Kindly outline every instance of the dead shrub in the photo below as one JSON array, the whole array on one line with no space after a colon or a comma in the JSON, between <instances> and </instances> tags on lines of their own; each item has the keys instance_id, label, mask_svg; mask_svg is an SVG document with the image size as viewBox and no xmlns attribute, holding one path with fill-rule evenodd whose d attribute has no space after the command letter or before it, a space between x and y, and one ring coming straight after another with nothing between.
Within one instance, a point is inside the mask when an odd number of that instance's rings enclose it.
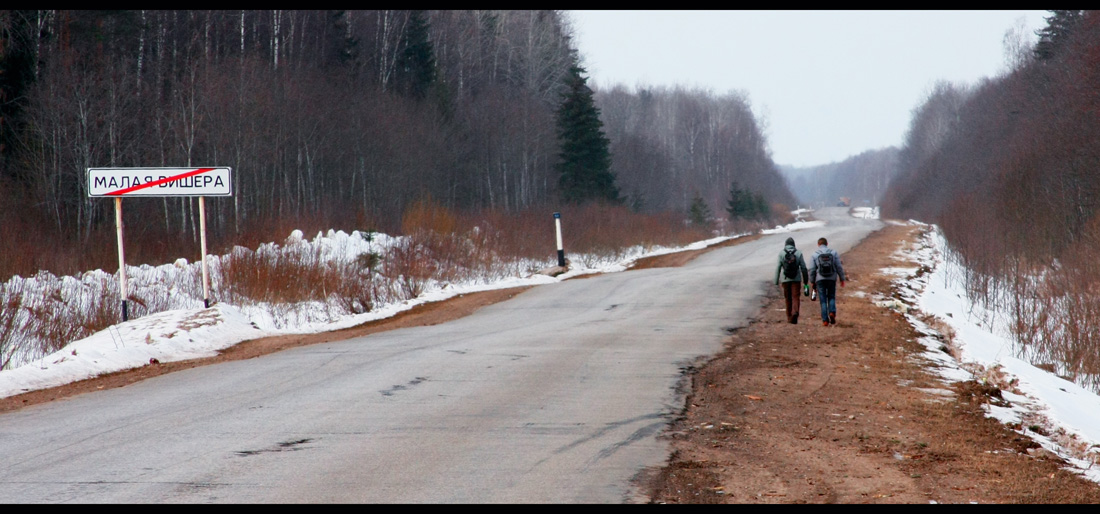
<instances>
[{"instance_id":1,"label":"dead shrub","mask_svg":"<svg viewBox=\"0 0 1100 514\"><path fill-rule=\"evenodd\" d=\"M15 337L18 332L17 317L22 308L23 298L22 281L16 280L0 286L0 336L0 370L8 369L19 348L19 339Z\"/></svg>"},{"instance_id":2,"label":"dead shrub","mask_svg":"<svg viewBox=\"0 0 1100 514\"><path fill-rule=\"evenodd\" d=\"M14 277L3 285L0 300L4 307L0 320L0 370L16 367L59 350L71 342L84 338L121 320L121 302L117 285L111 285L112 277L104 273L90 274L81 279L70 277L57 277L48 272L43 271L30 278Z\"/></svg>"},{"instance_id":3,"label":"dead shrub","mask_svg":"<svg viewBox=\"0 0 1100 514\"><path fill-rule=\"evenodd\" d=\"M219 282L222 286L220 292L235 303L246 305L254 303L291 304L312 301L324 302L334 295L341 304L349 308L349 312L365 312L373 307L370 283L370 267L372 260L370 256L345 263L326 258L320 245L313 245L292 236L282 248L265 244L255 251L239 246L221 260Z\"/></svg>"},{"instance_id":4,"label":"dead shrub","mask_svg":"<svg viewBox=\"0 0 1100 514\"><path fill-rule=\"evenodd\" d=\"M1086 225L1077 244L1051 265L1035 266L1018 265L1013 274L1023 277L1014 281L1012 294L1004 306L1014 314L1012 321L1013 335L1023 354L1031 361L1052 363L1060 375L1094 391L1100 390L1100 291L1100 266L1093 257L1100 248L1100 216Z\"/></svg>"},{"instance_id":5,"label":"dead shrub","mask_svg":"<svg viewBox=\"0 0 1100 514\"><path fill-rule=\"evenodd\" d=\"M482 246L501 256L519 259L543 259L556 254L555 228L552 215L554 210L550 208L533 208L518 212L505 212L489 210L477 213L467 225L480 228L476 238Z\"/></svg>"},{"instance_id":6,"label":"dead shrub","mask_svg":"<svg viewBox=\"0 0 1100 514\"><path fill-rule=\"evenodd\" d=\"M353 314L361 314L373 310L375 294L371 277L377 258L377 254L371 253L358 257L355 262L338 264L338 275L346 278L337 282L336 295L337 301L344 310Z\"/></svg>"},{"instance_id":7,"label":"dead shrub","mask_svg":"<svg viewBox=\"0 0 1100 514\"><path fill-rule=\"evenodd\" d=\"M680 246L716 236L687 223L683 215L670 213L652 214L634 213L624 206L592 203L562 211L562 231L567 253L590 254L609 259L619 258L630 247L639 246L647 250L655 246Z\"/></svg>"},{"instance_id":8,"label":"dead shrub","mask_svg":"<svg viewBox=\"0 0 1100 514\"><path fill-rule=\"evenodd\" d=\"M401 231L408 236L424 232L433 232L437 234L452 234L456 232L457 226L457 219L454 213L448 209L433 202L430 196L416 201L406 208L402 218Z\"/></svg>"},{"instance_id":9,"label":"dead shrub","mask_svg":"<svg viewBox=\"0 0 1100 514\"><path fill-rule=\"evenodd\" d=\"M393 282L395 291L400 299L405 300L418 297L424 290L427 284L432 278L438 268L432 259L428 248L412 237L405 237L391 248L384 259L383 274Z\"/></svg>"}]
</instances>

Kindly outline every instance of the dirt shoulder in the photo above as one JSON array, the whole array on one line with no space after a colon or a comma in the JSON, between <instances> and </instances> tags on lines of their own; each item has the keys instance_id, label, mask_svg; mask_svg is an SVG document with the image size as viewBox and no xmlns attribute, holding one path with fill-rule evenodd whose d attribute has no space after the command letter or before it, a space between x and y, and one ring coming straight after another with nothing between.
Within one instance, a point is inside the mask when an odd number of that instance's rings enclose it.
<instances>
[{"instance_id":1,"label":"dirt shoulder","mask_svg":"<svg viewBox=\"0 0 1100 514\"><path fill-rule=\"evenodd\" d=\"M1100 503L1100 486L1062 469L1066 464L1040 450L1033 441L985 415L981 405L998 400L999 391L970 382L947 385L927 371L932 364L919 357L926 350L901 314L874 304L874 298L892 297L892 278L879 270L916 264L896 261L898 246L917 237L917 226L888 225L842 256L850 279L845 288L838 288L838 324L823 328L817 302L803 302L799 324L787 324L778 286L772 290L767 306L750 325L731 334L722 352L691 374L692 387L685 410L667 433L673 451L667 465L640 478L654 503Z\"/></svg>"}]
</instances>

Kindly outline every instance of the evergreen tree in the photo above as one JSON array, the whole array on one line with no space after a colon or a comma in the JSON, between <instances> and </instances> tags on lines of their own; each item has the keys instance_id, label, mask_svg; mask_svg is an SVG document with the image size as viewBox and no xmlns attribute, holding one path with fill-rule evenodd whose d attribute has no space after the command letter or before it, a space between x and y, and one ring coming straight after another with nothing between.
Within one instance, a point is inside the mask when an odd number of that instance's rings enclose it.
<instances>
[{"instance_id":1,"label":"evergreen tree","mask_svg":"<svg viewBox=\"0 0 1100 514\"><path fill-rule=\"evenodd\" d=\"M34 66L36 55L34 43L36 35L32 22L34 11L24 11L15 10L7 12L6 19L0 15L0 175L16 174L7 170L19 170L13 164L15 143L25 125L24 110L27 95L34 81Z\"/></svg>"},{"instance_id":2,"label":"evergreen tree","mask_svg":"<svg viewBox=\"0 0 1100 514\"><path fill-rule=\"evenodd\" d=\"M1056 54L1084 16L1084 11L1078 10L1050 10L1051 16L1046 18L1047 26L1036 32L1039 37L1034 49L1035 55L1040 60L1048 59Z\"/></svg>"},{"instance_id":3,"label":"evergreen tree","mask_svg":"<svg viewBox=\"0 0 1100 514\"><path fill-rule=\"evenodd\" d=\"M436 67L433 47L429 38L429 24L426 11L420 10L414 10L410 12L406 29L402 37L401 50L396 63L396 82L400 91L415 98L421 99L425 97L436 79Z\"/></svg>"},{"instance_id":4,"label":"evergreen tree","mask_svg":"<svg viewBox=\"0 0 1100 514\"><path fill-rule=\"evenodd\" d=\"M740 188L737 182L732 182L730 188L730 195L727 206L727 212L730 220L734 220L747 218L750 211L750 203L746 201L746 196L748 192Z\"/></svg>"},{"instance_id":5,"label":"evergreen tree","mask_svg":"<svg viewBox=\"0 0 1100 514\"><path fill-rule=\"evenodd\" d=\"M586 70L578 64L575 57L566 77L566 89L563 100L557 112L557 127L560 146L558 165L560 194L563 201L571 203L580 203L591 200L601 200L617 203L621 202L614 174L610 171L611 157L608 138L604 135L598 109L595 105L592 91L587 85Z\"/></svg>"},{"instance_id":6,"label":"evergreen tree","mask_svg":"<svg viewBox=\"0 0 1100 514\"><path fill-rule=\"evenodd\" d=\"M330 63L342 66L352 66L356 64L359 58L359 39L351 35L347 22L348 14L344 9L331 12L332 30L328 42L328 53L331 60Z\"/></svg>"},{"instance_id":7,"label":"evergreen tree","mask_svg":"<svg viewBox=\"0 0 1100 514\"><path fill-rule=\"evenodd\" d=\"M759 193L754 193L753 198L755 215L756 219L763 220L767 220L770 216L770 210L767 202L763 195Z\"/></svg>"},{"instance_id":8,"label":"evergreen tree","mask_svg":"<svg viewBox=\"0 0 1100 514\"><path fill-rule=\"evenodd\" d=\"M693 200L689 209L689 219L692 225L699 227L705 227L710 225L711 212L710 209L701 196L696 195Z\"/></svg>"},{"instance_id":9,"label":"evergreen tree","mask_svg":"<svg viewBox=\"0 0 1100 514\"><path fill-rule=\"evenodd\" d=\"M767 202L763 195L758 193L754 193L746 189L741 189L737 182L732 182L730 190L730 199L728 203L727 211L731 220L766 220L770 214Z\"/></svg>"}]
</instances>

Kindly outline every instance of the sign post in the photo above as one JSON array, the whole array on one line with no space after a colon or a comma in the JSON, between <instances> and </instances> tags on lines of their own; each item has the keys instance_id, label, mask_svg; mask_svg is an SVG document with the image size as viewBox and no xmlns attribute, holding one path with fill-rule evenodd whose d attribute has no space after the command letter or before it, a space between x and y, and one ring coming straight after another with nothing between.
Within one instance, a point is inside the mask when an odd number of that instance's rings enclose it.
<instances>
[{"instance_id":1,"label":"sign post","mask_svg":"<svg viewBox=\"0 0 1100 514\"><path fill-rule=\"evenodd\" d=\"M200 196L198 200L199 201L200 229L201 266L203 285L204 308L210 308L209 293L209 285L207 261L207 251L205 223L205 197Z\"/></svg>"},{"instance_id":2,"label":"sign post","mask_svg":"<svg viewBox=\"0 0 1100 514\"><path fill-rule=\"evenodd\" d=\"M88 168L88 197L115 197L117 234L120 266L120 283L122 299L122 320L127 321L128 317L127 300L128 296L123 245L123 229L121 201L123 197L133 197L198 196L199 202L201 253L204 304L207 309L210 305L209 292L209 281L206 257L205 196L232 196L231 167L211 167L207 168Z\"/></svg>"},{"instance_id":3,"label":"sign post","mask_svg":"<svg viewBox=\"0 0 1100 514\"><path fill-rule=\"evenodd\" d=\"M115 202L117 242L119 257L119 262L120 284L122 303L122 320L126 322L128 318L127 303L128 294L127 287L127 282L125 270L125 264L123 240L123 230L121 197L116 197Z\"/></svg>"}]
</instances>

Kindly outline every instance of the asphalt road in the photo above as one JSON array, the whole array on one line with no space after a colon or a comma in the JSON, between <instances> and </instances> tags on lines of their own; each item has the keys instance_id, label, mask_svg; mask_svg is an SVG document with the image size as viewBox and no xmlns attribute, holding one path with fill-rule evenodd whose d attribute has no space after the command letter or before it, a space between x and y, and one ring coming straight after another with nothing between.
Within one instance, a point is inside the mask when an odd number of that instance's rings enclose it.
<instances>
[{"instance_id":1,"label":"asphalt road","mask_svg":"<svg viewBox=\"0 0 1100 514\"><path fill-rule=\"evenodd\" d=\"M824 227L767 236L758 240L709 252L684 267L634 270L540 286L460 320L435 326L397 330L340 342L301 347L258 358L194 368L124 387L65 399L0 415L0 502L7 503L347 503L617 503L646 501L631 481L642 469L664 465L668 447L657 437L684 404L684 369L719 351L728 327L744 326L760 308L785 238L792 235L808 257L821 235L842 253L881 225L880 221L853 219L842 209L828 208L817 213L830 222Z\"/></svg>"}]
</instances>

